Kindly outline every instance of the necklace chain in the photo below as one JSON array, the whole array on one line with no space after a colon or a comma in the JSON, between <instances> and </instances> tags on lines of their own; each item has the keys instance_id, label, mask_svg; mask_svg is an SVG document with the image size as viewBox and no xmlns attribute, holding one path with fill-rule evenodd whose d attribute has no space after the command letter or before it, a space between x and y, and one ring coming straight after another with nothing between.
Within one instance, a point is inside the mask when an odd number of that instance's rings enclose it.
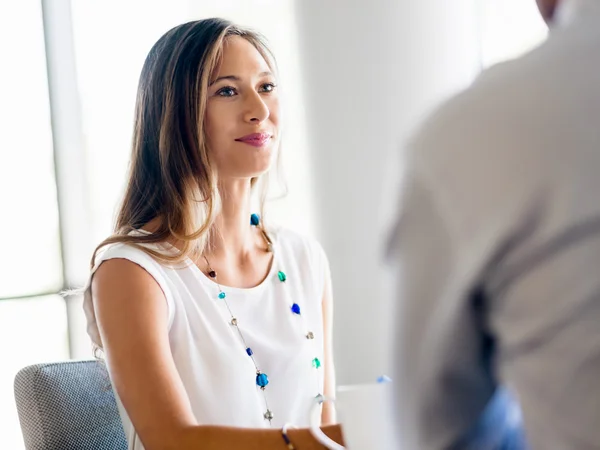
<instances>
[{"instance_id":1,"label":"necklace chain","mask_svg":"<svg viewBox=\"0 0 600 450\"><path fill-rule=\"evenodd\" d=\"M254 356L254 352L248 344L239 326L238 320L233 313L227 300L227 296L218 281L217 273L212 267L206 255L202 255L205 261L208 269L208 275L216 284L219 290L218 299L224 303L230 316L230 325L235 328L244 346L246 353L251 359L256 371L256 382L262 392L266 410L263 416L265 420L268 420L271 426L274 418L273 412L270 410L266 393L266 388L269 382L267 375L261 371L257 362ZM274 252L272 241L265 231L261 228L262 235L267 243L267 251ZM292 313L299 316L301 315L300 306L295 302L291 308ZM279 282L284 283L287 281L287 276L283 271L278 271ZM321 366L321 362L317 356L312 361L313 368L319 370ZM315 336L312 331L308 331L304 336L306 340L314 340ZM318 393L316 397L322 399L322 395L320 392L320 386L319 377L317 374L317 391ZM276 262L273 260L272 265Z\"/></svg>"}]
</instances>

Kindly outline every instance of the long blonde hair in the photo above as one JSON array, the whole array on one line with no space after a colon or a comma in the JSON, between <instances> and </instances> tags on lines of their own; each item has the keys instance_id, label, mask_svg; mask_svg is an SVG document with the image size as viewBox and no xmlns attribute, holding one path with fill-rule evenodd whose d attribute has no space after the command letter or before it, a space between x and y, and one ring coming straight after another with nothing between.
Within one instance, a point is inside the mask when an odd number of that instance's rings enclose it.
<instances>
[{"instance_id":1,"label":"long blonde hair","mask_svg":"<svg viewBox=\"0 0 600 450\"><path fill-rule=\"evenodd\" d=\"M220 199L217 183L217 175L209 156L204 124L208 90L210 79L221 60L224 41L231 36L239 36L250 42L261 54L274 73L276 61L260 34L242 28L222 19L213 18L181 24L162 36L151 49L145 61L140 78L137 96L131 158L126 190L118 212L114 233L100 244L94 251L91 263L93 268L97 252L107 244L124 243L137 247L163 262L172 263L180 262L193 253L201 254L208 244L215 219L220 209ZM148 248L145 244L166 242L170 239L177 239L179 252L169 254ZM150 234L131 233L159 217L159 227ZM261 212L263 216L268 182L263 184L260 201ZM251 181L253 189L259 180L256 178Z\"/></svg>"}]
</instances>

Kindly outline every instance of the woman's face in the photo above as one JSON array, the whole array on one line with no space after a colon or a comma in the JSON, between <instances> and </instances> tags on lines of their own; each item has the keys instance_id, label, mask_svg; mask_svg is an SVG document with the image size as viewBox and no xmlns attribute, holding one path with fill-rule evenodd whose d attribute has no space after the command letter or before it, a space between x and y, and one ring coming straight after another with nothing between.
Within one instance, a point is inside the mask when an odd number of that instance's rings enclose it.
<instances>
[{"instance_id":1,"label":"woman's face","mask_svg":"<svg viewBox=\"0 0 600 450\"><path fill-rule=\"evenodd\" d=\"M208 100L205 119L205 127L209 150L214 161L220 178L249 178L258 176L269 169L279 141L279 98L276 86L276 80L264 58L252 44L243 38L235 36L227 39L224 45L221 64L212 78L208 91Z\"/></svg>"}]
</instances>

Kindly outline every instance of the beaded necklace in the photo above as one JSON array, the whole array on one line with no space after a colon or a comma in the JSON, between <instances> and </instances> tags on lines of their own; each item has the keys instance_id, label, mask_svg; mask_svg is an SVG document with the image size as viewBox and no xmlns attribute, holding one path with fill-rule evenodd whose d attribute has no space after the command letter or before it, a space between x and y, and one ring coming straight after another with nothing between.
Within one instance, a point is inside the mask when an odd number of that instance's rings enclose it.
<instances>
[{"instance_id":1,"label":"beaded necklace","mask_svg":"<svg viewBox=\"0 0 600 450\"><path fill-rule=\"evenodd\" d=\"M229 324L237 331L246 354L251 359L256 371L256 385L262 392L265 405L264 419L269 421L270 426L274 418L274 414L269 407L268 400L266 392L269 381L268 375L260 370L259 365L255 359L254 352L247 343L242 330L243 325L233 313L227 300L227 295L218 281L217 273L213 270L207 257L203 255L207 265L207 273L210 278L214 280L218 288L217 300L223 302L229 314L230 318ZM321 403L323 396L319 391L319 379L318 372L322 364L319 358L315 356L311 362L312 366L317 372L317 395L315 396ZM301 308L299 304L295 302L290 305L290 312L303 320L303 325L305 325L305 321L302 315ZM271 252L275 252L271 239L262 227L260 230L267 244L267 251ZM278 269L277 276L280 283L285 284L288 282L288 278L284 271ZM256 214L251 214L251 225L258 228L260 223L260 217ZM304 338L309 341L314 341L315 336L312 331L307 330Z\"/></svg>"}]
</instances>

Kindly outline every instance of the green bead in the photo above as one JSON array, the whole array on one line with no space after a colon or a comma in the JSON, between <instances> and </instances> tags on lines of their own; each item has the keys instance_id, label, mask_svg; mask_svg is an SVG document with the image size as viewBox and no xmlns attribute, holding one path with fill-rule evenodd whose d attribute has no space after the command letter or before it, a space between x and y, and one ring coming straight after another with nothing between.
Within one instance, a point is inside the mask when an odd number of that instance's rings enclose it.
<instances>
[{"instance_id":1,"label":"green bead","mask_svg":"<svg viewBox=\"0 0 600 450\"><path fill-rule=\"evenodd\" d=\"M281 282L285 282L287 279L287 277L285 273L281 271L279 271L278 274L279 279Z\"/></svg>"},{"instance_id":2,"label":"green bead","mask_svg":"<svg viewBox=\"0 0 600 450\"><path fill-rule=\"evenodd\" d=\"M312 362L313 367L317 369L319 369L321 367L321 363L319 359L318 358L314 358Z\"/></svg>"}]
</instances>

